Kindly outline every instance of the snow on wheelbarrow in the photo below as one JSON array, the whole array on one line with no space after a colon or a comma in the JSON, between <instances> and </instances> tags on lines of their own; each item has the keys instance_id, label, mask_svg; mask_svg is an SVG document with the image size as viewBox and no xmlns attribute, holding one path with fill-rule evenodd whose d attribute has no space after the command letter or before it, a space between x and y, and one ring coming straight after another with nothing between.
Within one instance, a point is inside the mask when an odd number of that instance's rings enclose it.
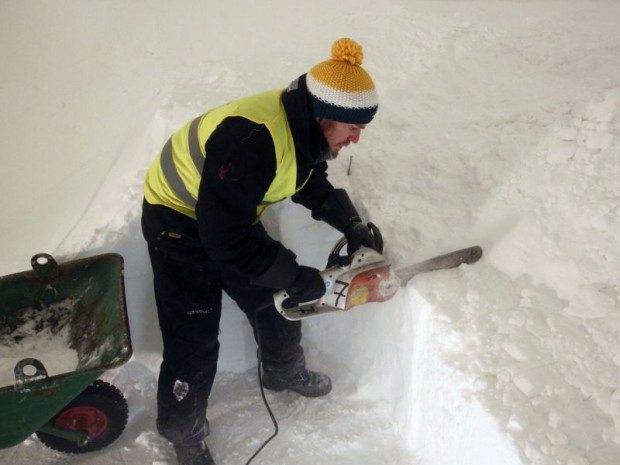
<instances>
[{"instance_id":1,"label":"snow on wheelbarrow","mask_svg":"<svg viewBox=\"0 0 620 465\"><path fill-rule=\"evenodd\" d=\"M119 390L110 384L97 379L107 370L120 366L129 360L132 354L124 290L123 259L119 254L105 254L59 264L49 254L38 254L31 258L32 270L0 277L0 448L7 448L18 444L34 433L47 446L66 453L89 452L103 448L118 438L124 429L128 418L127 402Z\"/></svg>"}]
</instances>

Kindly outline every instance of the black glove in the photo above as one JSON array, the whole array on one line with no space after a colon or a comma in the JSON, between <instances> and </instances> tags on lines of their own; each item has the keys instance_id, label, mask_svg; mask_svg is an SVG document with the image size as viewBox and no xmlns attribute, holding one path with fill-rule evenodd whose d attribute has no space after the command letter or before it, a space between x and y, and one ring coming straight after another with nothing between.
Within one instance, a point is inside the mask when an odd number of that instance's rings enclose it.
<instances>
[{"instance_id":1,"label":"black glove","mask_svg":"<svg viewBox=\"0 0 620 465\"><path fill-rule=\"evenodd\" d=\"M286 290L289 297L282 302L283 308L292 308L302 303L317 300L325 294L326 290L325 284L317 269L305 266L300 266L298 275L293 283Z\"/></svg>"},{"instance_id":2,"label":"black glove","mask_svg":"<svg viewBox=\"0 0 620 465\"><path fill-rule=\"evenodd\" d=\"M347 254L350 256L360 248L363 246L377 250L381 253L382 251L382 245L379 245L375 235L370 225L365 224L360 221L355 221L350 224L348 228L344 231L347 242Z\"/></svg>"}]
</instances>

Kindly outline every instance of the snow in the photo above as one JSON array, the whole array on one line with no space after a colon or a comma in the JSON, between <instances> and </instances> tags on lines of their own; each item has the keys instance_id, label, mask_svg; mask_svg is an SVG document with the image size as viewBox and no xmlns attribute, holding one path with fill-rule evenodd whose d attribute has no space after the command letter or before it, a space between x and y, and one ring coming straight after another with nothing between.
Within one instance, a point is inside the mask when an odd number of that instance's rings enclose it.
<instances>
[{"instance_id":1,"label":"snow","mask_svg":"<svg viewBox=\"0 0 620 465\"><path fill-rule=\"evenodd\" d=\"M326 56L333 40L348 35L364 45L365 63L380 92L380 111L358 146L348 147L330 167L331 181L347 189L364 216L380 226L386 241L386 255L397 267L463 246L480 244L486 252L479 264L418 276L392 301L307 321L303 338L310 366L330 373L335 390L323 399L304 399L289 393L267 393L281 431L253 463L316 464L613 465L620 461L620 181L620 4L612 0L525 1L457 0L314 1L311 6L282 0L209 2L197 1L5 1L0 3L0 98L2 245L1 276L26 269L33 254L49 251L60 262L109 250L123 254L134 358L122 367L104 375L127 396L131 412L127 429L115 444L97 453L71 458L45 448L34 438L0 452L0 465L51 464L175 464L171 446L154 431L155 395L161 343L153 306L150 269L139 226L142 181L146 168L172 131L210 107L254 92L284 86ZM255 348L247 323L229 299L225 299L221 331L222 353L209 411L212 434L207 441L219 465L244 463L273 431L256 385ZM338 235L291 203L273 206L266 225L307 264L321 267Z\"/></svg>"},{"instance_id":2,"label":"snow","mask_svg":"<svg viewBox=\"0 0 620 465\"><path fill-rule=\"evenodd\" d=\"M70 347L70 325L71 309L75 304L74 299L65 299L46 307L43 314L35 309L29 307L18 310L19 320L15 318L12 322L16 327L9 332L4 330L0 332L0 387L5 387L15 384L16 380L14 370L17 363L24 359L34 358L42 363L48 376L52 376L75 371L78 366L78 352ZM31 365L25 365L21 373L29 378L36 374L36 369ZM54 324L49 323L50 318L54 320Z\"/></svg>"}]
</instances>

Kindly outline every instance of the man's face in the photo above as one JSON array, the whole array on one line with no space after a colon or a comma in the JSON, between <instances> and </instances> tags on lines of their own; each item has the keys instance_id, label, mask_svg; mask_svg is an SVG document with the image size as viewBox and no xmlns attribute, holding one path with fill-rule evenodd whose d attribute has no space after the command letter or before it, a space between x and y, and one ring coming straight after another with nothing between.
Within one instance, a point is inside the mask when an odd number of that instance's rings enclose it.
<instances>
[{"instance_id":1,"label":"man's face","mask_svg":"<svg viewBox=\"0 0 620 465\"><path fill-rule=\"evenodd\" d=\"M338 156L340 149L347 146L351 143L357 144L361 136L361 131L367 126L364 124L352 124L323 119L317 119L318 123L320 126L327 141L333 158Z\"/></svg>"}]
</instances>

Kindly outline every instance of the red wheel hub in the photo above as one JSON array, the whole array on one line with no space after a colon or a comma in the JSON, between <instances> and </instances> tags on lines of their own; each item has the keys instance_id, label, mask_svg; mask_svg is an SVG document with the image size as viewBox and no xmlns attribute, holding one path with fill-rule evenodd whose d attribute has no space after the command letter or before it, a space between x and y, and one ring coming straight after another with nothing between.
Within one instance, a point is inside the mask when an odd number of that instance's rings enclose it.
<instances>
[{"instance_id":1,"label":"red wheel hub","mask_svg":"<svg viewBox=\"0 0 620 465\"><path fill-rule=\"evenodd\" d=\"M108 416L103 412L97 408L85 406L71 408L61 413L55 421L56 425L63 428L78 431L86 431L91 438L96 438L102 435L108 428Z\"/></svg>"}]
</instances>

